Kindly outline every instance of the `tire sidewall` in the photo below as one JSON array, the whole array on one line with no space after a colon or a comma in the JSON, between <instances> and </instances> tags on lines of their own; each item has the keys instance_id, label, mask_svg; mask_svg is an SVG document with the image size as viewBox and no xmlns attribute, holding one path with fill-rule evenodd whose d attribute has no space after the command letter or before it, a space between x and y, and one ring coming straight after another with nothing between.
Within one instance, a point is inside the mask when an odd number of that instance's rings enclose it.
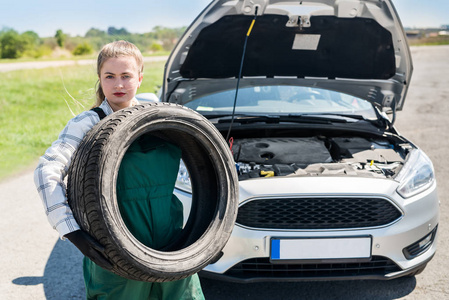
<instances>
[{"instance_id":1,"label":"tire sidewall","mask_svg":"<svg viewBox=\"0 0 449 300\"><path fill-rule=\"evenodd\" d=\"M129 111L136 111L132 118L125 119L111 134L108 142L104 144L98 166L98 205L103 217L103 226L109 233L109 245L106 250L114 254L112 259L117 261L125 259L141 272L167 278L174 277L185 277L197 272L206 266L218 253L225 245L230 236L235 222L237 209L237 177L235 168L232 168L233 162L232 154L222 136L210 122L201 115L189 109L172 104L158 103L136 107L118 112L118 114L129 114ZM171 130L178 131L195 140L208 150L209 159L214 165L219 197L215 214L208 228L197 241L185 248L170 252L158 251L145 246L131 234L122 220L118 206L116 192L116 186L117 176L121 161L129 146L141 135L163 130ZM110 126L118 116L113 115L102 121L97 132L101 132ZM191 176L201 176L201 174L191 174Z\"/></svg>"}]
</instances>

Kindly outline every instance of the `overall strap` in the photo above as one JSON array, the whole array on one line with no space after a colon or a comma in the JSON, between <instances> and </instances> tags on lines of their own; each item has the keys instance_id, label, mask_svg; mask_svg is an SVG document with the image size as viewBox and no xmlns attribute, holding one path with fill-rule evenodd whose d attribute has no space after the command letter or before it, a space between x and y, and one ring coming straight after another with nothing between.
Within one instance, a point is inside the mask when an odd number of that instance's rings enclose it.
<instances>
[{"instance_id":1,"label":"overall strap","mask_svg":"<svg viewBox=\"0 0 449 300\"><path fill-rule=\"evenodd\" d=\"M92 108L91 110L97 113L100 119L101 120L106 117L106 115L103 110L99 107L94 107L96 108Z\"/></svg>"}]
</instances>

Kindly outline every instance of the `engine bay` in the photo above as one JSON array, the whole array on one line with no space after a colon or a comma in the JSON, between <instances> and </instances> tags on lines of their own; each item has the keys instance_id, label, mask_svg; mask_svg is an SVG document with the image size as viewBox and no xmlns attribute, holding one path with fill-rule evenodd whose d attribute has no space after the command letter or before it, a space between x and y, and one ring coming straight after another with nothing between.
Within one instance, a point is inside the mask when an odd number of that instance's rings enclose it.
<instances>
[{"instance_id":1,"label":"engine bay","mask_svg":"<svg viewBox=\"0 0 449 300\"><path fill-rule=\"evenodd\" d=\"M312 136L314 137L285 137L263 138L250 138L236 139L232 145L232 151L240 180L265 177L282 176L355 176L387 178L393 178L402 167L408 151L413 147L407 143L393 142L385 138L341 137Z\"/></svg>"}]
</instances>

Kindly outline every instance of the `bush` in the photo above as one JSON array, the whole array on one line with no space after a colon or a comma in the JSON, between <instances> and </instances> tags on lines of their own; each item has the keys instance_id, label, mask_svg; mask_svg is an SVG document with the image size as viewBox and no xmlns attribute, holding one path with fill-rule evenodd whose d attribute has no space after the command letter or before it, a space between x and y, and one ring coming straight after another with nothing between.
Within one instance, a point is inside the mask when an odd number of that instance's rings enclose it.
<instances>
[{"instance_id":1,"label":"bush","mask_svg":"<svg viewBox=\"0 0 449 300\"><path fill-rule=\"evenodd\" d=\"M83 55L87 55L93 53L93 49L91 45L86 42L83 43L79 44L75 47L75 48L72 53L77 56Z\"/></svg>"},{"instance_id":2,"label":"bush","mask_svg":"<svg viewBox=\"0 0 449 300\"><path fill-rule=\"evenodd\" d=\"M153 43L150 47L150 49L152 52L156 52L163 51L163 48L161 44L157 43Z\"/></svg>"},{"instance_id":3,"label":"bush","mask_svg":"<svg viewBox=\"0 0 449 300\"><path fill-rule=\"evenodd\" d=\"M40 58L45 56L49 56L52 54L52 50L49 46L45 45L41 45L36 48L28 50L26 50L23 54L23 56L27 57L36 58Z\"/></svg>"}]
</instances>

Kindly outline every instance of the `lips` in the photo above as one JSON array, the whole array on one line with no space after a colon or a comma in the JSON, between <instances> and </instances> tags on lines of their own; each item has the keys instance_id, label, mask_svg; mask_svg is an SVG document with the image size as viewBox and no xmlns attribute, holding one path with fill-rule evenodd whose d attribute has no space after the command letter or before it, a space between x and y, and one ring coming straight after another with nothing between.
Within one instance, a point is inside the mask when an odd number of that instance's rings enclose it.
<instances>
[{"instance_id":1,"label":"lips","mask_svg":"<svg viewBox=\"0 0 449 300\"><path fill-rule=\"evenodd\" d=\"M126 94L125 93L119 92L112 94L117 97L122 97Z\"/></svg>"}]
</instances>

